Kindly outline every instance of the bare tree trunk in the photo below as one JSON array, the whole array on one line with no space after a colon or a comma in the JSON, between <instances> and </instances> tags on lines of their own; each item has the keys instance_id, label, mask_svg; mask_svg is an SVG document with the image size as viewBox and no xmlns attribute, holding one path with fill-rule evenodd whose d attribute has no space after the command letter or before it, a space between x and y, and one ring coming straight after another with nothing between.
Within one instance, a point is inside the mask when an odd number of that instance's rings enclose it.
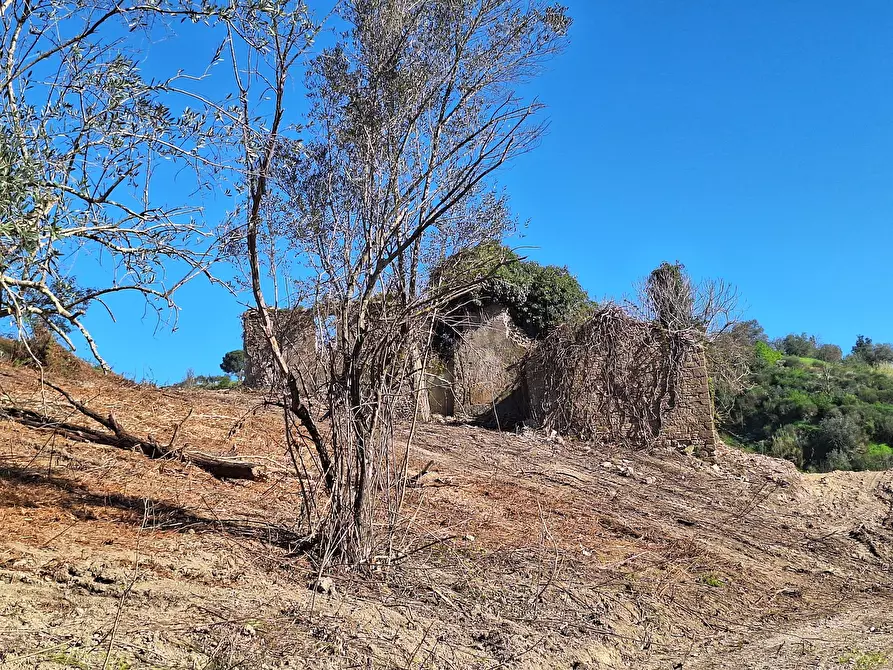
<instances>
[{"instance_id":1,"label":"bare tree trunk","mask_svg":"<svg viewBox=\"0 0 893 670\"><path fill-rule=\"evenodd\" d=\"M138 451L150 459L176 460L192 464L219 479L241 479L254 480L260 478L257 469L259 464L235 458L223 457L174 447L173 442L176 436L176 428L169 444L165 445L149 438L142 439L123 429L112 414L107 417L103 417L66 395L72 404L81 412L100 423L111 432L105 432L91 428L57 420L30 410L13 407L0 407L0 417L6 418L35 429L51 431L69 440L110 446L130 451Z\"/></svg>"}]
</instances>

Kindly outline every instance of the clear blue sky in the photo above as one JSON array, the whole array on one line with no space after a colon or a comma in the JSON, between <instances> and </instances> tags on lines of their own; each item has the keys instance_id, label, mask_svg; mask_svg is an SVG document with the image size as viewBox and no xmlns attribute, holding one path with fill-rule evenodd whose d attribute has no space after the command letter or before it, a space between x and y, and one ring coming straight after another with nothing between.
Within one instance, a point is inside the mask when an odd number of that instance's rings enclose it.
<instances>
[{"instance_id":1,"label":"clear blue sky","mask_svg":"<svg viewBox=\"0 0 893 670\"><path fill-rule=\"evenodd\" d=\"M575 21L570 46L529 89L547 103L551 129L539 149L500 175L520 219L530 219L524 238L513 243L535 246L526 255L541 262L567 265L593 297L620 296L662 260L682 261L695 277L722 277L739 286L749 317L759 319L771 337L804 330L848 349L859 332L884 342L893 340L893 270L893 3L883 0L747 1L565 0ZM182 312L177 332L156 332L154 318L141 319L141 310L124 309L115 325L97 311L90 320L102 350L118 372L162 382L177 381L190 366L199 374L216 374L224 352L240 347L239 304L221 290L196 281L179 295Z\"/></svg>"}]
</instances>

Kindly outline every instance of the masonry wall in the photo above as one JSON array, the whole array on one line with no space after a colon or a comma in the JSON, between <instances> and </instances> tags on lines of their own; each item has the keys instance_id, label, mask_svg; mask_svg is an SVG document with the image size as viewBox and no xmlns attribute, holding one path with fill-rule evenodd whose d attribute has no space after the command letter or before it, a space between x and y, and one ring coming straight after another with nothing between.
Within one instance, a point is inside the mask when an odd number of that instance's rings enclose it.
<instances>
[{"instance_id":1,"label":"masonry wall","mask_svg":"<svg viewBox=\"0 0 893 670\"><path fill-rule=\"evenodd\" d=\"M469 418L485 424L509 429L523 422L552 427L562 433L609 441L626 441L632 433L619 389L613 392L614 413L605 412L603 398L606 390L599 385L599 359L586 351L579 352L579 365L571 365L571 375L555 380L554 366L543 351L549 349L527 338L513 323L505 308L495 305L466 310L461 316L460 335L448 357L427 371L428 392L432 412ZM712 452L717 443L704 349L692 343L685 350L678 369L677 391L661 414L659 440ZM306 379L312 380L321 360L317 350L313 314L304 310L280 310L271 312L277 335L289 364L302 371ZM245 385L251 388L268 390L282 383L276 370L255 309L243 314L243 337L246 360ZM668 353L646 342L629 359L632 378L659 381L659 370ZM573 386L572 401L566 404L560 384ZM407 386L407 402L412 400Z\"/></svg>"},{"instance_id":2,"label":"masonry wall","mask_svg":"<svg viewBox=\"0 0 893 670\"><path fill-rule=\"evenodd\" d=\"M609 360L589 345L585 337L566 336L558 348L541 344L525 361L525 380L532 423L582 438L647 446L646 442L664 442L679 446L692 446L701 451L711 452L717 444L705 352L696 342L675 342L682 352L669 353L667 338L648 336L647 325L639 324L640 329L631 328L630 341L616 342ZM675 384L669 382L669 366L672 356L678 356L675 372Z\"/></svg>"},{"instance_id":3,"label":"masonry wall","mask_svg":"<svg viewBox=\"0 0 893 670\"><path fill-rule=\"evenodd\" d=\"M319 360L316 343L316 334L313 314L307 310L294 309L290 310L269 310L274 326L274 332L289 364L307 374L307 378L311 378ZM274 364L272 353L261 328L260 313L255 309L247 311L242 315L243 329L243 348L246 354L245 378L244 383L246 387L264 390L276 388L284 382Z\"/></svg>"},{"instance_id":4,"label":"masonry wall","mask_svg":"<svg viewBox=\"0 0 893 670\"><path fill-rule=\"evenodd\" d=\"M690 445L712 453L716 445L717 439L705 352L702 347L693 347L687 351L682 364L680 384L675 406L665 418L661 435L665 440L680 445Z\"/></svg>"},{"instance_id":5,"label":"masonry wall","mask_svg":"<svg viewBox=\"0 0 893 670\"><path fill-rule=\"evenodd\" d=\"M448 375L451 380L453 413L504 426L512 426L524 420L528 413L523 386L521 362L533 343L514 324L505 308L497 304L466 310L462 317L463 327L448 364Z\"/></svg>"}]
</instances>

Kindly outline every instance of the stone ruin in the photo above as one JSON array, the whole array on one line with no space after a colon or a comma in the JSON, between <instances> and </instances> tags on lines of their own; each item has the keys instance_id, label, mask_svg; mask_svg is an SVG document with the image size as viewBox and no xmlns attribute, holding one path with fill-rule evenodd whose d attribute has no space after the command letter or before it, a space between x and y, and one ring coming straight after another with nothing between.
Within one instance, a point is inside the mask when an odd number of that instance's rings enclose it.
<instances>
[{"instance_id":1,"label":"stone ruin","mask_svg":"<svg viewBox=\"0 0 893 670\"><path fill-rule=\"evenodd\" d=\"M306 372L315 369L319 358L314 317L312 311L300 309L269 309L274 331L288 363ZM257 309L251 309L242 314L243 340L243 349L246 355L244 381L245 386L253 389L268 390L276 387L282 383L281 377L272 360L272 352L261 329L260 314Z\"/></svg>"},{"instance_id":2,"label":"stone ruin","mask_svg":"<svg viewBox=\"0 0 893 670\"><path fill-rule=\"evenodd\" d=\"M716 443L712 403L704 347L690 332L668 332L660 326L635 319L616 306L610 305L597 311L584 322L560 328L544 340L525 361L524 380L531 418L535 424L580 438L639 445L661 442L694 447L703 451L712 451Z\"/></svg>"},{"instance_id":3,"label":"stone ruin","mask_svg":"<svg viewBox=\"0 0 893 670\"><path fill-rule=\"evenodd\" d=\"M652 326L627 318L622 342L609 342L611 354L607 355L590 345L596 317L569 330L565 329L541 342L531 340L514 324L506 308L499 304L465 309L457 320L449 350L434 359L426 372L430 410L434 413L451 416L502 429L511 429L522 424L543 427L585 439L641 444L659 441L711 451L717 442L704 350L697 342L683 340L671 342L656 336ZM311 376L319 361L314 320L310 310L274 310L273 323L289 363ZM246 355L245 385L250 388L269 390L280 383L254 309L243 314L243 338Z\"/></svg>"},{"instance_id":4,"label":"stone ruin","mask_svg":"<svg viewBox=\"0 0 893 670\"><path fill-rule=\"evenodd\" d=\"M433 411L450 416L461 416L499 427L512 427L523 421L528 415L525 399L517 392L523 361L535 343L515 325L505 307L495 304L464 308L459 314L451 317L451 329L455 336L446 351L441 351L438 368L440 374L428 370L429 401Z\"/></svg>"}]
</instances>

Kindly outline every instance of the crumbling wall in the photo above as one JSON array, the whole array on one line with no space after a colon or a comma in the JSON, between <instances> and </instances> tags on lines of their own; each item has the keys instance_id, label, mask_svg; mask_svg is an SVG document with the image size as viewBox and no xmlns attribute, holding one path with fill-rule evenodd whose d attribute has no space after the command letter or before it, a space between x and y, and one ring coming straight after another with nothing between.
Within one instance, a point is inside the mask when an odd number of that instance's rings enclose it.
<instances>
[{"instance_id":1,"label":"crumbling wall","mask_svg":"<svg viewBox=\"0 0 893 670\"><path fill-rule=\"evenodd\" d=\"M717 441L713 409L713 403L710 390L705 351L701 346L693 346L686 350L681 362L679 384L675 405L664 418L661 433L661 438L678 445L692 445L702 450L712 452L715 448Z\"/></svg>"},{"instance_id":2,"label":"crumbling wall","mask_svg":"<svg viewBox=\"0 0 893 670\"><path fill-rule=\"evenodd\" d=\"M586 323L563 327L541 342L530 341L513 323L506 309L498 304L464 310L454 317L456 338L444 358L433 357L426 376L430 406L434 413L468 417L484 424L508 429L525 421L581 438L646 446L661 441L712 451L716 443L712 406L704 350L697 341L682 334L669 335L656 325L637 321L616 307L602 309ZM316 342L316 331L313 312L298 309L271 311L275 329L288 363L311 383L322 361ZM245 386L267 390L282 384L255 309L243 314L243 337L246 356ZM396 393L411 407L412 394L407 382Z\"/></svg>"},{"instance_id":3,"label":"crumbling wall","mask_svg":"<svg viewBox=\"0 0 893 670\"><path fill-rule=\"evenodd\" d=\"M288 364L301 372L307 379L311 379L319 361L314 316L310 310L299 309L270 309L269 313L273 322L275 334ZM260 313L255 309L246 311L242 316L243 332L243 346L246 356L244 383L246 387L265 390L279 387L284 382L273 361L272 352L261 328Z\"/></svg>"},{"instance_id":4,"label":"crumbling wall","mask_svg":"<svg viewBox=\"0 0 893 670\"><path fill-rule=\"evenodd\" d=\"M451 380L453 412L489 423L511 426L523 421L528 413L523 383L521 362L533 343L514 324L506 309L501 304L464 309L460 317L461 327L457 328L459 335L449 355L447 377Z\"/></svg>"},{"instance_id":5,"label":"crumbling wall","mask_svg":"<svg viewBox=\"0 0 893 670\"><path fill-rule=\"evenodd\" d=\"M431 413L446 416L455 416L455 405L454 380L452 371L437 354L432 354L425 375L425 387L427 391L429 409Z\"/></svg>"},{"instance_id":6,"label":"crumbling wall","mask_svg":"<svg viewBox=\"0 0 893 670\"><path fill-rule=\"evenodd\" d=\"M561 328L541 343L525 362L525 375L532 422L579 438L643 446L662 441L712 451L717 444L704 349L691 333L668 333L658 325L636 320L615 306L608 306L584 323Z\"/></svg>"}]
</instances>

